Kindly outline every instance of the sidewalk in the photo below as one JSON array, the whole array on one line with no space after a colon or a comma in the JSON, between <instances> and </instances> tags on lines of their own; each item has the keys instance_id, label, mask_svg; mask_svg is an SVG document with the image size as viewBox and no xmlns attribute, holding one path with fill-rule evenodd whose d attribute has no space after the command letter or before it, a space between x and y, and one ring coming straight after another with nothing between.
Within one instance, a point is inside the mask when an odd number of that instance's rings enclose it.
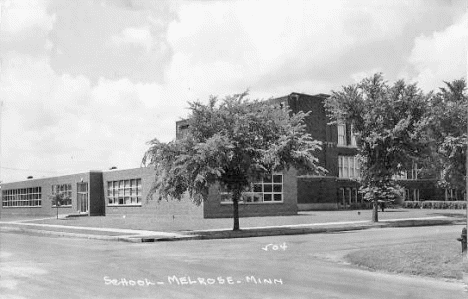
<instances>
[{"instance_id":1,"label":"sidewalk","mask_svg":"<svg viewBox=\"0 0 468 299\"><path fill-rule=\"evenodd\" d=\"M436 216L434 217L406 218L398 219L388 219L375 223L368 221L348 221L290 225L266 226L258 226L242 228L240 231L233 231L229 229L211 229L175 232L165 232L149 230L128 229L118 228L102 228L78 226L30 223L35 219L29 220L4 222L0 221L0 232L17 232L46 235L93 239L113 241L142 242L197 240L235 238L304 234L327 233L368 229L373 228L400 227L446 225L461 224L460 220L444 216Z\"/></svg>"}]
</instances>

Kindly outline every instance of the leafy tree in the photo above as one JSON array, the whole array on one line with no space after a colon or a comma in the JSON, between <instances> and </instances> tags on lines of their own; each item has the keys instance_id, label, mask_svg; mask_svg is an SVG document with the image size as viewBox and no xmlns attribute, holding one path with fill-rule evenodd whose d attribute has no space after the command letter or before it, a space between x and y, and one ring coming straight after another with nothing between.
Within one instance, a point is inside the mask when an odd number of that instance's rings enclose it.
<instances>
[{"instance_id":1,"label":"leafy tree","mask_svg":"<svg viewBox=\"0 0 468 299\"><path fill-rule=\"evenodd\" d=\"M390 85L384 80L382 74L378 73L368 78L363 79L360 83L347 86L338 91L332 91L332 95L327 99L325 105L331 119L337 122L351 124L356 138L361 164L361 190L364 194L364 198L373 201L373 208L372 221L378 222L378 204L397 197L399 188L393 179L395 175L410 167L415 158L425 153L426 149L420 141L420 128L426 108L427 96L414 84L406 84L402 79Z\"/></svg>"},{"instance_id":2,"label":"leafy tree","mask_svg":"<svg viewBox=\"0 0 468 299\"><path fill-rule=\"evenodd\" d=\"M50 198L52 202L53 203L51 204L56 206L57 218L58 220L58 208L65 203L66 199L64 194L62 193L54 193Z\"/></svg>"},{"instance_id":3,"label":"leafy tree","mask_svg":"<svg viewBox=\"0 0 468 299\"><path fill-rule=\"evenodd\" d=\"M466 190L466 184L465 180L466 172L466 155L467 133L467 119L468 97L466 91L466 83L464 79L459 79L451 82L444 82L445 86L440 88L438 92L432 96L429 105L430 108L426 114L424 126L427 140L431 147L433 155L429 159L433 176L438 178L440 184L444 187L455 188L461 190Z\"/></svg>"},{"instance_id":4,"label":"leafy tree","mask_svg":"<svg viewBox=\"0 0 468 299\"><path fill-rule=\"evenodd\" d=\"M219 185L232 194L234 230L239 230L239 220L238 205L242 192L248 188L251 182L258 181L268 173L287 170L290 166L316 173L324 172L313 152L320 149L320 142L313 140L306 131L303 121L307 114L300 112L294 115L285 109L280 109L267 101L247 100L247 92L226 97L221 100L211 96L207 105L197 102L188 103L191 113L188 119L189 126L187 134L182 138L165 144L155 139L149 142L150 146L143 159L143 165L155 165L156 177L149 196L158 193L158 200L165 198L180 199L187 192L193 202L198 204L207 199L210 186Z\"/></svg>"}]
</instances>

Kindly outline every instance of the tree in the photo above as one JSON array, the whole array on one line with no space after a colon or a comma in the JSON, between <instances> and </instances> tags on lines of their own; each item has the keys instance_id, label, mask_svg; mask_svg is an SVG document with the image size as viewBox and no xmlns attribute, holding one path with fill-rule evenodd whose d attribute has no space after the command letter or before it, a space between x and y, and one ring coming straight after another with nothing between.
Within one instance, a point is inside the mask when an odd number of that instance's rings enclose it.
<instances>
[{"instance_id":1,"label":"tree","mask_svg":"<svg viewBox=\"0 0 468 299\"><path fill-rule=\"evenodd\" d=\"M466 173L467 124L467 119L468 97L466 91L466 83L464 79L459 79L451 82L444 82L446 86L439 88L438 92L431 97L429 105L430 108L426 114L424 126L427 140L430 145L433 153L429 160L434 176L437 177L441 186L451 188L462 190L466 190L466 183L465 179Z\"/></svg>"},{"instance_id":2,"label":"tree","mask_svg":"<svg viewBox=\"0 0 468 299\"><path fill-rule=\"evenodd\" d=\"M63 205L66 199L64 194L62 193L54 193L50 198L53 206L54 205L55 205L57 214L57 220L58 218L58 210L61 205Z\"/></svg>"},{"instance_id":3,"label":"tree","mask_svg":"<svg viewBox=\"0 0 468 299\"><path fill-rule=\"evenodd\" d=\"M304 169L313 173L320 173L326 171L318 165L318 161L313 152L320 149L320 142L313 140L306 131L303 121L307 114L300 112L293 115L288 110L277 107L267 101L248 100L245 93L227 96L220 101L217 97L211 97L206 105L198 101L189 103L190 114L188 120L188 133L181 139L165 143L154 139L149 142L150 147L145 154L142 163L146 165L153 165L157 173L149 196L158 193L158 200L165 198L180 199L187 191L191 200L198 205L207 198L210 186L219 185L232 194L234 226L232 230L239 230L239 220L238 205L243 191L247 190L251 182L258 181L267 174L287 170L290 166L300 169Z\"/></svg>"},{"instance_id":4,"label":"tree","mask_svg":"<svg viewBox=\"0 0 468 299\"><path fill-rule=\"evenodd\" d=\"M332 91L332 95L327 99L325 105L331 119L337 122L351 124L357 141L358 151L361 163L361 190L364 194L364 198L373 202L372 221L378 222L378 203L397 198L399 187L392 178L412 165L413 160L426 152L424 145L419 137L422 120L426 109L427 97L415 84L406 84L402 79L390 85L384 80L382 74L378 73L368 78L364 79L359 83L343 87L341 91Z\"/></svg>"}]
</instances>

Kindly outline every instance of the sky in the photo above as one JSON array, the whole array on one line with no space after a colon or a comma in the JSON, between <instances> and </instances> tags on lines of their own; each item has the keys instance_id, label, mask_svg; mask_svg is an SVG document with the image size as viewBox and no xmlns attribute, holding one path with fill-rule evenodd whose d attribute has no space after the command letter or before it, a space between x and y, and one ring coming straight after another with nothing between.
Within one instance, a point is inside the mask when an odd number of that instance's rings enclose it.
<instances>
[{"instance_id":1,"label":"sky","mask_svg":"<svg viewBox=\"0 0 468 299\"><path fill-rule=\"evenodd\" d=\"M189 115L187 102L199 100L206 103L210 95L224 96L249 90L251 98L264 99L283 96L295 92L311 94L328 93L380 71L389 82L401 79L416 83L425 91L437 90L444 82L467 76L467 42L468 22L467 3L462 0L430 1L364 1L359 0L315 1L233 1L41 0L0 0L1 11L0 30L0 100L3 104L0 115L0 172L0 181L7 182L25 180L27 176L39 178L96 170L106 170L114 166L120 169L139 167L149 141L155 138L165 142L175 139L175 122Z\"/></svg>"}]
</instances>

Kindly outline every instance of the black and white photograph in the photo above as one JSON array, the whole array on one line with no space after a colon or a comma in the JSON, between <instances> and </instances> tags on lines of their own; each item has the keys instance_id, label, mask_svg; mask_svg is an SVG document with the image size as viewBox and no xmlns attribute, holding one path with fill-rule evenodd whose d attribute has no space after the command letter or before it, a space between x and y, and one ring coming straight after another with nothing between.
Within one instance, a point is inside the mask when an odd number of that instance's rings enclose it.
<instances>
[{"instance_id":1,"label":"black and white photograph","mask_svg":"<svg viewBox=\"0 0 468 299\"><path fill-rule=\"evenodd\" d=\"M467 204L468 174L468 1L462 0L73 0L0 0L0 299L212 298L217 299L452 299L468 298Z\"/></svg>"}]
</instances>

